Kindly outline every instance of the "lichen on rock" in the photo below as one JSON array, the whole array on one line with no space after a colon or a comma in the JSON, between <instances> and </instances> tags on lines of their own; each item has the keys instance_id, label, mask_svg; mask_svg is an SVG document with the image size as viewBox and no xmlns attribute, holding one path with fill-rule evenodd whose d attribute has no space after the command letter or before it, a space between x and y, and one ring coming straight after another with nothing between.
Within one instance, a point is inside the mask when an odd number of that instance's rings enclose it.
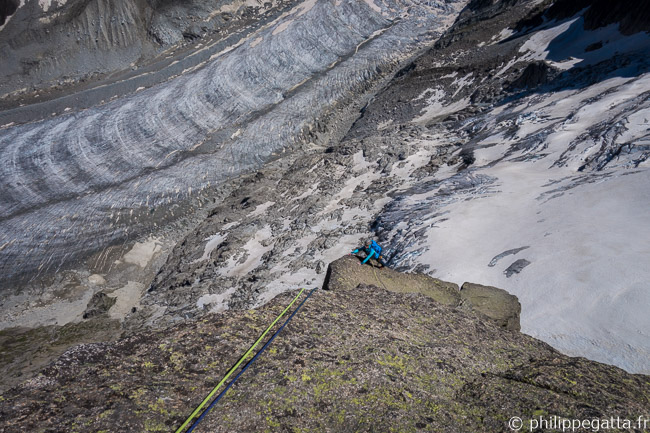
<instances>
[{"instance_id":1,"label":"lichen on rock","mask_svg":"<svg viewBox=\"0 0 650 433\"><path fill-rule=\"evenodd\" d=\"M581 358L569 358L533 337L507 330L484 315L438 301L418 291L436 293L430 279L383 269L374 283L364 281L375 273L369 265L359 266L352 257L345 257L331 265L327 290L316 291L285 329L204 420L201 429L216 432L247 431L414 431L456 432L507 431L507 420L516 415L525 420L542 415L579 418L619 416L633 419L650 406L650 378ZM211 314L197 320L188 320L164 330L142 332L109 344L85 344L70 350L34 378L4 393L0 401L3 433L31 431L174 431L273 319L284 309L295 293L283 293L259 309ZM508 297L496 289L467 284L462 291L477 306L485 293ZM406 289L401 292L386 290L383 286Z\"/></svg>"}]
</instances>

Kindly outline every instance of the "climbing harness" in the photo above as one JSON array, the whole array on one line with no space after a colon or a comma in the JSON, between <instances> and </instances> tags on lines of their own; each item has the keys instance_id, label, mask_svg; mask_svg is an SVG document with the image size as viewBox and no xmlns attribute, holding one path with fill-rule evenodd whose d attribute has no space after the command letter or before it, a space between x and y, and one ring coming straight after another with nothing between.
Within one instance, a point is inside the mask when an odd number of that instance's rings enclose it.
<instances>
[{"instance_id":1,"label":"climbing harness","mask_svg":"<svg viewBox=\"0 0 650 433\"><path fill-rule=\"evenodd\" d=\"M258 339L229 371L219 383L192 413L182 425L177 429L175 433L181 433L211 399L219 388L223 385L233 372L237 369L272 328L286 313L296 301L301 296L305 289L304 287L283 311L266 329ZM261 354L282 330L314 292L318 288L314 288L308 295L299 305L281 326L254 356L235 377L194 422L185 433L191 433L207 414L225 394L228 390L235 382Z\"/></svg>"}]
</instances>

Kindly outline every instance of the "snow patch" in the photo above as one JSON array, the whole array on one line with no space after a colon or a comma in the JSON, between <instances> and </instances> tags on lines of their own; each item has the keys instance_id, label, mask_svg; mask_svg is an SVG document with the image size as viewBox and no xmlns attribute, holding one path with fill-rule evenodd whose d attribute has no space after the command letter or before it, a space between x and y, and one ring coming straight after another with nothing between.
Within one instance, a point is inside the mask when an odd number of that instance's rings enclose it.
<instances>
[{"instance_id":1,"label":"snow patch","mask_svg":"<svg viewBox=\"0 0 650 433\"><path fill-rule=\"evenodd\" d=\"M272 31L272 35L275 35L281 33L287 29L294 21L295 20L288 20L281 23Z\"/></svg>"},{"instance_id":2,"label":"snow patch","mask_svg":"<svg viewBox=\"0 0 650 433\"><path fill-rule=\"evenodd\" d=\"M515 32L514 30L509 28L505 28L497 35L496 35L491 38L490 45L493 45L498 43L512 36Z\"/></svg>"},{"instance_id":3,"label":"snow patch","mask_svg":"<svg viewBox=\"0 0 650 433\"><path fill-rule=\"evenodd\" d=\"M650 105L643 95L650 86L650 73L631 78L623 76L604 80L585 88L530 96L514 104L503 105L486 114L483 129L494 132L476 144L473 167L459 174L454 167L442 166L434 176L435 181L421 183L400 198L391 230L391 235L405 244L396 261L411 269L418 265L428 265L434 276L461 284L470 281L501 287L518 296L522 306L522 330L547 342L563 352L617 365L632 372L650 373L650 317L645 311L650 303L647 282L650 278L645 262L650 255L650 226L646 223L650 210L650 164L632 165L643 150L634 151L634 144L650 141ZM631 147L621 152L603 170L579 172L586 159L611 143L631 143ZM531 263L517 274L505 272L519 258ZM488 266L497 255L524 246L528 248ZM406 171L395 171L395 175L408 175ZM488 180L481 185L480 176ZM410 218L400 217L405 211Z\"/></svg>"},{"instance_id":4,"label":"snow patch","mask_svg":"<svg viewBox=\"0 0 650 433\"><path fill-rule=\"evenodd\" d=\"M229 230L229 229L234 227L240 224L240 222L239 221L235 221L224 225L222 228L223 231Z\"/></svg>"},{"instance_id":5,"label":"snow patch","mask_svg":"<svg viewBox=\"0 0 650 433\"><path fill-rule=\"evenodd\" d=\"M196 306L201 310L210 305L210 313L219 312L227 310L227 302L235 291L236 291L236 287L233 287L220 294L207 294L200 297L197 301Z\"/></svg>"},{"instance_id":6,"label":"snow patch","mask_svg":"<svg viewBox=\"0 0 650 433\"><path fill-rule=\"evenodd\" d=\"M205 239L207 242L204 249L203 255L198 259L191 262L193 264L201 262L207 260L214 249L218 247L227 237L227 234L224 235L219 232Z\"/></svg>"},{"instance_id":7,"label":"snow patch","mask_svg":"<svg viewBox=\"0 0 650 433\"><path fill-rule=\"evenodd\" d=\"M271 238L272 234L271 229L269 225L265 225L262 229L258 230L253 239L251 239L243 246L244 250L243 254L231 258L228 264L223 268L227 276L231 276L242 277L262 264L262 256L273 248L274 243L270 242L265 246L261 243ZM246 256L246 258L241 264L239 258Z\"/></svg>"},{"instance_id":8,"label":"snow patch","mask_svg":"<svg viewBox=\"0 0 650 433\"><path fill-rule=\"evenodd\" d=\"M522 331L541 338L560 350L604 362L611 362L633 371L650 373L650 316L644 311L650 303L650 294L647 290L647 273L639 262L650 256L650 247L639 239L650 239L650 227L647 223L647 216L650 212L650 192L642 186L650 183L650 172L646 171L610 179L599 184L587 184L547 201L538 201L539 194L558 185L548 186L550 179L559 180L566 174L564 170L549 170L544 162L538 162L533 170L516 162L482 171L499 178L499 193L476 200L460 201L445 207L446 219L427 231L427 244L443 246L423 253L418 261L434 265L439 271L436 276L461 284L465 281L477 281L503 288L518 296L523 308ZM486 267L494 255L520 245L532 245L520 255L532 263L519 274L507 278L504 272L513 260L503 260L495 267ZM611 346L621 347L620 342L611 341L613 331L631 347L635 356L611 350ZM579 342L586 337L592 342L588 348Z\"/></svg>"},{"instance_id":9,"label":"snow patch","mask_svg":"<svg viewBox=\"0 0 650 433\"><path fill-rule=\"evenodd\" d=\"M399 179L405 179L409 177L412 172L428 163L430 156L430 152L424 150L420 150L414 154L409 156L403 161L399 163L393 165L391 169L391 177L395 177Z\"/></svg>"},{"instance_id":10,"label":"snow patch","mask_svg":"<svg viewBox=\"0 0 650 433\"><path fill-rule=\"evenodd\" d=\"M436 118L445 116L461 110L467 107L470 102L470 98L464 98L449 104L445 104L435 100L435 95L428 100L429 105L424 109L424 113L412 121L415 123L427 123Z\"/></svg>"},{"instance_id":11,"label":"snow patch","mask_svg":"<svg viewBox=\"0 0 650 433\"><path fill-rule=\"evenodd\" d=\"M457 87L456 91L452 94L452 98L456 98L455 97L465 86L470 85L474 82L474 79L470 79L473 74L471 72L461 78L457 79L454 80L451 85Z\"/></svg>"},{"instance_id":12,"label":"snow patch","mask_svg":"<svg viewBox=\"0 0 650 433\"><path fill-rule=\"evenodd\" d=\"M145 290L145 285L141 283L133 281L128 281L127 285L110 293L109 296L116 298L116 302L110 309L108 312L111 318L116 319L123 320L132 310L135 306L137 308L140 304L140 300Z\"/></svg>"},{"instance_id":13,"label":"snow patch","mask_svg":"<svg viewBox=\"0 0 650 433\"><path fill-rule=\"evenodd\" d=\"M125 262L135 264L143 268L147 266L154 256L162 250L162 245L157 238L150 238L149 240L142 242L137 242L128 253L124 255L123 259Z\"/></svg>"},{"instance_id":14,"label":"snow patch","mask_svg":"<svg viewBox=\"0 0 650 433\"><path fill-rule=\"evenodd\" d=\"M333 211L340 207L339 202L344 199L351 198L356 189L365 185L367 187L375 180L379 177L379 173L367 173L348 179L345 185L334 197L323 210L319 212L319 215L323 215Z\"/></svg>"},{"instance_id":15,"label":"snow patch","mask_svg":"<svg viewBox=\"0 0 650 433\"><path fill-rule=\"evenodd\" d=\"M93 274L88 277L88 282L92 285L97 285L95 286L107 284L105 278L101 275L97 274Z\"/></svg>"},{"instance_id":16,"label":"snow patch","mask_svg":"<svg viewBox=\"0 0 650 433\"><path fill-rule=\"evenodd\" d=\"M363 171L367 171L373 164L367 161L363 155L363 151L357 151L353 156L353 162L354 164L352 168L352 171L359 172Z\"/></svg>"},{"instance_id":17,"label":"snow patch","mask_svg":"<svg viewBox=\"0 0 650 433\"><path fill-rule=\"evenodd\" d=\"M52 5L52 3L58 4L60 5L65 4L66 0L38 0L39 5L42 9L46 13Z\"/></svg>"},{"instance_id":18,"label":"snow patch","mask_svg":"<svg viewBox=\"0 0 650 433\"><path fill-rule=\"evenodd\" d=\"M390 119L383 122L378 123L377 130L381 130L385 129L390 126L393 122L395 120L391 119Z\"/></svg>"},{"instance_id":19,"label":"snow patch","mask_svg":"<svg viewBox=\"0 0 650 433\"><path fill-rule=\"evenodd\" d=\"M266 213L267 210L275 204L275 202L269 201L266 202L255 207L257 208L251 212L248 216L251 217L255 217Z\"/></svg>"}]
</instances>

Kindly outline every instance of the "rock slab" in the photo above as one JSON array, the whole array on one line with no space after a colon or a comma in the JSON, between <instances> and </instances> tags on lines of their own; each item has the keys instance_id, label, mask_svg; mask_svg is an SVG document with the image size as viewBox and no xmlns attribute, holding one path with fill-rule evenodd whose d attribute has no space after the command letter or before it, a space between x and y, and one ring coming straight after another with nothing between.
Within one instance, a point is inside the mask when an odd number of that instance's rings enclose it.
<instances>
[{"instance_id":1,"label":"rock slab","mask_svg":"<svg viewBox=\"0 0 650 433\"><path fill-rule=\"evenodd\" d=\"M621 369L580 358L569 358L530 336L506 330L472 312L442 304L422 294L393 292L358 282L348 290L317 290L262 356L252 365L201 424L201 432L298 431L368 432L379 431L462 433L467 432L506 432L509 418L518 416L525 420L553 416L572 419L616 417L635 419L650 407L650 376L628 374ZM260 309L213 314L194 321L188 320L164 330L133 335L114 343L86 344L69 350L35 377L3 393L0 403L0 430L4 433L25 432L174 431L268 325L295 296L296 292L282 294Z\"/></svg>"},{"instance_id":2,"label":"rock slab","mask_svg":"<svg viewBox=\"0 0 650 433\"><path fill-rule=\"evenodd\" d=\"M393 292L402 293L420 293L444 305L469 309L495 322L500 326L509 330L519 331L521 306L516 296L510 294L504 290L494 287L471 283L464 283L461 289L455 283L447 282L420 273L401 273L386 267L378 268L371 259L367 265L361 265L361 261L357 256L350 255L341 258L331 263L323 287L330 290L351 290L362 284L377 286Z\"/></svg>"},{"instance_id":3,"label":"rock slab","mask_svg":"<svg viewBox=\"0 0 650 433\"><path fill-rule=\"evenodd\" d=\"M515 331L520 331L520 320L521 306L516 296L513 295L504 290L495 287L465 282L460 289L461 303L482 314L494 321L504 328Z\"/></svg>"}]
</instances>

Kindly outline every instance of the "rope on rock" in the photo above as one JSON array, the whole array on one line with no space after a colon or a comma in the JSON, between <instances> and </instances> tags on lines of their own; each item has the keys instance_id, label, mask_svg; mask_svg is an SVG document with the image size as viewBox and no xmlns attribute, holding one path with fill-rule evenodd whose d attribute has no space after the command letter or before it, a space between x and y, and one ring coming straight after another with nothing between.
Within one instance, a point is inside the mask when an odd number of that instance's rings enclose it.
<instances>
[{"instance_id":1,"label":"rope on rock","mask_svg":"<svg viewBox=\"0 0 650 433\"><path fill-rule=\"evenodd\" d=\"M375 268L372 264L373 272L377 280L381 283L385 290L389 291L389 290L383 282L379 277L376 272Z\"/></svg>"},{"instance_id":2,"label":"rope on rock","mask_svg":"<svg viewBox=\"0 0 650 433\"><path fill-rule=\"evenodd\" d=\"M306 289L302 288L300 292L296 295L287 307L276 318L266 329L249 349L227 373L224 377L212 390L180 427L177 429L175 433L181 433L212 398L220 387L225 383L233 372L245 361L255 348L264 338L273 327L286 313ZM194 428L194 424L188 431L188 433ZM204 416L205 412L204 413L199 420ZM310 293L308 297L305 300L312 294Z\"/></svg>"},{"instance_id":3,"label":"rope on rock","mask_svg":"<svg viewBox=\"0 0 650 433\"><path fill-rule=\"evenodd\" d=\"M316 287L310 291L308 295L299 305L276 332L272 336L255 355L216 398L205 410L186 432L187 433L191 433L202 420L217 403L226 393L228 390L237 380L254 362L265 350L300 309L309 298L317 289Z\"/></svg>"}]
</instances>

